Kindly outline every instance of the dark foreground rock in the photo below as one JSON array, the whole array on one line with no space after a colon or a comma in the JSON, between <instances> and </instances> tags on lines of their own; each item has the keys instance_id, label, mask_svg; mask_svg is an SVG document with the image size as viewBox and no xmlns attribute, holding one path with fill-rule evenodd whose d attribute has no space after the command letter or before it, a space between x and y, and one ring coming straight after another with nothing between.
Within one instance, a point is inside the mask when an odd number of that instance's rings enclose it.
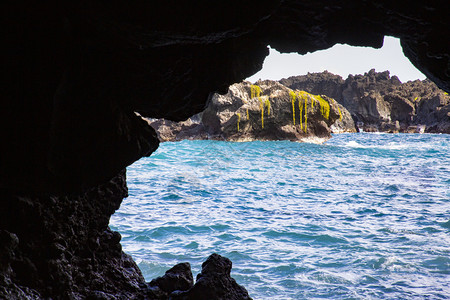
<instances>
[{"instance_id":1,"label":"dark foreground rock","mask_svg":"<svg viewBox=\"0 0 450 300\"><path fill-rule=\"evenodd\" d=\"M170 269L162 276L152 280L147 286L143 293L143 297L150 299L168 299L173 292L178 291L176 292L186 291L192 288L194 283L193 277L189 263L180 263Z\"/></svg>"},{"instance_id":2,"label":"dark foreground rock","mask_svg":"<svg viewBox=\"0 0 450 300\"><path fill-rule=\"evenodd\" d=\"M235 141L270 140L315 141L319 142L330 138L332 129L341 132L355 131L355 126L349 114L343 106L338 104L335 100L325 96L315 95L297 90L292 90L275 81L266 80L256 82L253 86L249 81L230 86L227 95L214 94L206 110L195 118L179 123L162 120L155 120L150 123L155 129L161 141L170 141L186 139L213 139Z\"/></svg>"},{"instance_id":3,"label":"dark foreground rock","mask_svg":"<svg viewBox=\"0 0 450 300\"><path fill-rule=\"evenodd\" d=\"M280 80L281 83L293 89L301 89L313 93L324 94L335 99L348 110L360 129L366 131L399 132L415 132L450 133L450 98L448 94L438 88L435 84L428 80L416 80L403 83L395 76L390 76L388 71L377 73L374 69L363 75L350 75L345 81L339 76L327 72L310 74L302 76L296 76Z\"/></svg>"},{"instance_id":4,"label":"dark foreground rock","mask_svg":"<svg viewBox=\"0 0 450 300\"><path fill-rule=\"evenodd\" d=\"M251 300L250 296L245 288L237 284L235 280L230 275L232 263L229 259L213 253L202 265L202 272L198 275L196 284L189 290L184 292L178 291L171 294L171 299L176 300L208 300L212 299L221 300Z\"/></svg>"},{"instance_id":5,"label":"dark foreground rock","mask_svg":"<svg viewBox=\"0 0 450 300\"><path fill-rule=\"evenodd\" d=\"M120 243L121 235L108 227L110 215L119 207L122 199L128 195L124 170L118 175L108 182L81 194L73 194L66 196L45 196L13 195L3 192L0 197L3 207L0 211L0 234L1 244L0 258L2 271L0 275L0 299L39 299L54 298L81 299L87 298L100 299L131 299L139 292L144 281L142 274L132 258L123 252Z\"/></svg>"}]
</instances>

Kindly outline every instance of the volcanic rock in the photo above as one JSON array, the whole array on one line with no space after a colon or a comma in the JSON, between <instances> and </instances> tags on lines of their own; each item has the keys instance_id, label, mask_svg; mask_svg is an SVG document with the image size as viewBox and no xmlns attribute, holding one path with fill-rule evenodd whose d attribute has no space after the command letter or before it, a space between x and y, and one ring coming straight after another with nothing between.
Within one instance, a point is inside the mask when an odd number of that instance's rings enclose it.
<instances>
[{"instance_id":1,"label":"volcanic rock","mask_svg":"<svg viewBox=\"0 0 450 300\"><path fill-rule=\"evenodd\" d=\"M196 123L190 119L184 122L175 123L164 120L158 120L151 123L154 127L163 141L171 141L185 139L212 139L236 141L267 140L322 141L331 137L331 131L330 127L334 124L336 130L342 132L352 131L355 127L345 108L334 100L326 96L313 95L302 91L294 91L274 81L266 80L256 82L254 86L249 82L231 85L226 95L214 94L206 110L200 114L197 118L201 117L201 121Z\"/></svg>"},{"instance_id":2,"label":"volcanic rock","mask_svg":"<svg viewBox=\"0 0 450 300\"><path fill-rule=\"evenodd\" d=\"M0 210L0 230L2 273L0 284L0 299L40 299L54 297L58 295L73 299L83 299L100 293L111 298L128 299L139 293L140 287L144 280L139 269L131 257L124 253L120 244L121 237L119 233L111 231L108 225L111 214L118 209L123 198L127 196L127 190L124 170L108 182L84 193L65 196L33 196L2 193L0 198L4 209ZM13 210L15 212L13 219L9 216Z\"/></svg>"},{"instance_id":3,"label":"volcanic rock","mask_svg":"<svg viewBox=\"0 0 450 300\"><path fill-rule=\"evenodd\" d=\"M176 300L208 300L212 299L217 300L251 300L246 289L238 284L236 282L230 275L232 263L229 259L214 253L202 264L202 272L197 275L197 279L195 285L189 290L185 292L175 292L171 294L171 299Z\"/></svg>"},{"instance_id":4,"label":"volcanic rock","mask_svg":"<svg viewBox=\"0 0 450 300\"><path fill-rule=\"evenodd\" d=\"M148 290L144 293L146 297L153 299L168 299L170 294L176 291L180 292L190 290L193 286L193 278L191 270L189 263L179 263L164 273L166 274L153 280L148 284Z\"/></svg>"},{"instance_id":5,"label":"volcanic rock","mask_svg":"<svg viewBox=\"0 0 450 300\"><path fill-rule=\"evenodd\" d=\"M287 85L288 87L332 96L349 111L352 117L362 130L367 131L404 132L416 131L417 127L423 127L426 132L432 132L449 133L450 119L447 113L450 108L450 98L447 93L441 90L434 84L428 80L421 81L419 80L403 83L395 76L391 77L389 71L378 73L373 69L363 75L350 75L344 82L341 77L327 72L310 74L303 76L296 76L280 80L280 83ZM407 129L414 126L414 130Z\"/></svg>"}]
</instances>

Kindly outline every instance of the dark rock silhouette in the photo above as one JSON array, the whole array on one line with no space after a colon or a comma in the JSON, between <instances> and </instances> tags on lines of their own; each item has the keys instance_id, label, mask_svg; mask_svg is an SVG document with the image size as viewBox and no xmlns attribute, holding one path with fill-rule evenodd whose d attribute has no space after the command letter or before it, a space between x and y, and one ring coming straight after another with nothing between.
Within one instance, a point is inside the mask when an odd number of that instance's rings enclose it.
<instances>
[{"instance_id":1,"label":"dark rock silhouette","mask_svg":"<svg viewBox=\"0 0 450 300\"><path fill-rule=\"evenodd\" d=\"M202 264L202 272L197 277L196 283L190 290L183 292L175 292L171 294L171 299L176 300L207 300L211 299L220 300L251 300L246 289L238 284L236 282L230 275L232 263L229 259L214 253Z\"/></svg>"},{"instance_id":2,"label":"dark rock silhouette","mask_svg":"<svg viewBox=\"0 0 450 300\"><path fill-rule=\"evenodd\" d=\"M135 264L120 249L120 236L107 230L109 218L126 194L124 168L140 158L149 155L159 146L156 134L139 116L180 121L204 110L210 95L215 92L226 93L228 86L241 81L261 69L269 44L279 51L304 53L328 48L339 42L360 46L381 47L384 35L400 37L404 53L417 67L442 89L450 91L450 50L446 42L450 32L447 3L443 1L414 1L407 4L394 1L290 1L230 1L211 2L206 9L203 1L178 1L176 6L171 3L148 1L109 2L91 1L54 2L10 1L3 5L3 84L0 114L2 146L0 150L0 235L1 245L0 298L13 299L33 298L116 299L138 299L148 288ZM420 118L428 118L429 105L420 104ZM439 108L434 117L441 118L445 111Z\"/></svg>"},{"instance_id":3,"label":"dark rock silhouette","mask_svg":"<svg viewBox=\"0 0 450 300\"><path fill-rule=\"evenodd\" d=\"M2 245L1 258L3 271L0 278L0 299L40 299L59 295L74 299L101 295L126 299L131 298L140 291L140 286L144 279L135 262L123 252L120 243L121 237L119 233L111 231L108 226L110 216L120 205L123 198L127 196L127 190L124 170L110 181L95 188L90 189L84 193L65 196L33 196L2 193L0 198L8 205L0 211L0 236L3 240ZM11 212L15 212L13 218L10 217Z\"/></svg>"},{"instance_id":4,"label":"dark rock silhouette","mask_svg":"<svg viewBox=\"0 0 450 300\"><path fill-rule=\"evenodd\" d=\"M191 270L189 263L180 263L168 270L164 275L153 280L148 284L148 290L144 293L146 297L153 299L167 299L172 293L186 291L192 288L194 284L194 282Z\"/></svg>"}]
</instances>

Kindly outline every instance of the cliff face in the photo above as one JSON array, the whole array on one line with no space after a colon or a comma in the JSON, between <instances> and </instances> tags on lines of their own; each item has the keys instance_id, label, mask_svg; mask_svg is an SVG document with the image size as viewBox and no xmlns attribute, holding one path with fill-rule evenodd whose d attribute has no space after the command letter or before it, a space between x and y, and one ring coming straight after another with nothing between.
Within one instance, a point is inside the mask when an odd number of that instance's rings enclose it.
<instances>
[{"instance_id":1,"label":"cliff face","mask_svg":"<svg viewBox=\"0 0 450 300\"><path fill-rule=\"evenodd\" d=\"M347 110L333 99L326 96L316 95L297 90L292 90L275 81L266 80L256 82L253 86L249 81L232 85L225 95L214 94L206 110L192 119L178 123L165 120L151 121L151 125L155 128L161 141L173 141L185 139L213 139L235 141L270 140L312 141L320 142L331 138L332 129L338 132L355 132L355 125Z\"/></svg>"},{"instance_id":2,"label":"cliff face","mask_svg":"<svg viewBox=\"0 0 450 300\"><path fill-rule=\"evenodd\" d=\"M433 83L428 80L423 81L419 80L403 83L395 76L391 77L388 71L378 73L372 70L363 75L350 75L345 81L340 77L327 72L298 76L280 80L280 82L292 88L303 89L309 92L316 92L327 95L332 96L348 110L361 129L366 131L413 132L422 127L426 132L450 133L450 118L448 114L450 107L450 98L447 93L441 90Z\"/></svg>"},{"instance_id":3,"label":"cliff face","mask_svg":"<svg viewBox=\"0 0 450 300\"><path fill-rule=\"evenodd\" d=\"M118 235L109 232L105 225L125 194L123 188L104 187L117 181L125 167L143 156L150 155L158 146L156 134L135 112L150 118L166 118L179 121L203 110L212 91L225 93L229 85L241 81L259 70L270 45L279 51L304 53L330 47L337 42L363 46L380 47L385 34L399 37L406 56L425 74L441 88L450 91L449 47L445 42L450 32L446 1L402 3L382 0L333 2L329 1L226 1L210 3L207 8L203 2L185 0L174 3L147 1L110 2L92 1L54 2L10 1L3 5L3 84L0 114L2 145L0 152L0 179L1 245L0 298L76 297L107 298L130 298L136 290L136 282L143 283L139 272L118 248ZM159 296L147 293L147 298L167 298L168 293L161 287ZM233 299L222 292L222 298Z\"/></svg>"},{"instance_id":4,"label":"cliff face","mask_svg":"<svg viewBox=\"0 0 450 300\"><path fill-rule=\"evenodd\" d=\"M327 139L331 137L329 128L336 120L340 118L340 114L337 103L332 99L297 91L293 91L274 81L257 81L254 86L248 82L232 85L226 95L215 94L209 106L202 114L202 122L209 134L213 136L219 136L228 140L284 140L284 139L301 141L310 138L318 138Z\"/></svg>"}]
</instances>

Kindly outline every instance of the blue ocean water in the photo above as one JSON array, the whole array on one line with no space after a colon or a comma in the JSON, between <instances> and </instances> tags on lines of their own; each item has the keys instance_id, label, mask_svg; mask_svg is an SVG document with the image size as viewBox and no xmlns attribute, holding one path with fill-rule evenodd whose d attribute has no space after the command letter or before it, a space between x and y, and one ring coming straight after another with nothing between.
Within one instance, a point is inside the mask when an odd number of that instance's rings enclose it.
<instances>
[{"instance_id":1,"label":"blue ocean water","mask_svg":"<svg viewBox=\"0 0 450 300\"><path fill-rule=\"evenodd\" d=\"M450 135L378 134L359 133L336 135L326 143L321 145L285 141L267 142L259 141L242 143L214 141L185 141L163 144L151 157L142 159L128 168L129 196L111 219L111 228L121 232L123 249L135 258L147 281L164 274L167 269L180 262L190 262L195 276L200 271L202 262L214 251L233 260L232 276L247 289L254 299L450 299Z\"/></svg>"}]
</instances>

